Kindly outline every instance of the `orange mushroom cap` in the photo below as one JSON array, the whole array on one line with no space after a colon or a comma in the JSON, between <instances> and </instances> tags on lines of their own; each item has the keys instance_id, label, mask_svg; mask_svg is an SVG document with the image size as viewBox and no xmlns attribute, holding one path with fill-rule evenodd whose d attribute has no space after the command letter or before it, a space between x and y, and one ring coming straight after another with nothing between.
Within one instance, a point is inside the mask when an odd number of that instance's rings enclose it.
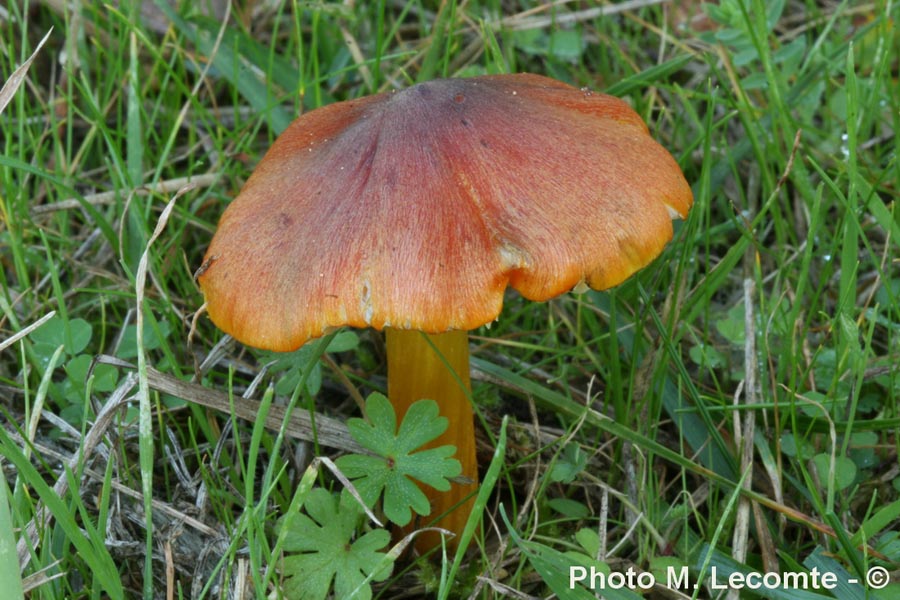
<instances>
[{"instance_id":1,"label":"orange mushroom cap","mask_svg":"<svg viewBox=\"0 0 900 600\"><path fill-rule=\"evenodd\" d=\"M621 99L576 88L542 76L521 74L430 81L402 90L329 105L302 115L277 139L223 216L207 253L200 281L213 322L248 345L288 352L335 326L416 329L431 333L479 327L498 317L505 288L510 285L528 299L544 301L584 283L597 290L615 286L652 261L673 235L671 218L685 217L692 203L692 192L673 157L651 137L642 119Z\"/></svg>"}]
</instances>

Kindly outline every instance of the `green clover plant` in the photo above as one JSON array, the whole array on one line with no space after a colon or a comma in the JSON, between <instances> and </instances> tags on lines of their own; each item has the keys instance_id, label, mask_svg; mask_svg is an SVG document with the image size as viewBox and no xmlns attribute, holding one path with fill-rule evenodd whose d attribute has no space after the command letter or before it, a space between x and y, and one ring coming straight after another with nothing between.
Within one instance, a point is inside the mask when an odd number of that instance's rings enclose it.
<instances>
[{"instance_id":1,"label":"green clover plant","mask_svg":"<svg viewBox=\"0 0 900 600\"><path fill-rule=\"evenodd\" d=\"M286 598L325 599L333 583L335 597L362 600L368 600L373 596L368 581L382 581L390 575L393 561L387 554L378 551L390 543L390 533L383 529L375 529L353 539L364 513L356 500L345 490L339 495L320 488L313 488L309 493L304 504L306 514L300 513L282 522L285 528L284 551L294 553L284 558L283 569L286 579L283 592Z\"/></svg>"},{"instance_id":2,"label":"green clover plant","mask_svg":"<svg viewBox=\"0 0 900 600\"><path fill-rule=\"evenodd\" d=\"M46 393L60 408L59 415L72 424L80 423L83 417L86 388L93 392L110 392L116 387L119 375L117 369L111 365L95 364L90 349L93 333L93 326L82 318L69 319L56 315L51 318L29 335L32 350L42 376L46 374L47 370L53 371L58 365L52 361L58 347L63 349L58 357L67 376L63 379L51 378ZM89 375L93 376L90 386L86 387Z\"/></svg>"},{"instance_id":3,"label":"green clover plant","mask_svg":"<svg viewBox=\"0 0 900 600\"><path fill-rule=\"evenodd\" d=\"M304 512L291 513L280 522L279 529L286 555L282 564L285 597L317 600L324 599L332 588L335 597L369 600L372 595L370 581L383 581L390 575L395 555L379 551L390 543L390 532L380 528L358 535L364 513L363 507L346 489L339 495L320 488L310 488L318 468L315 463L301 482L298 492ZM450 457L455 451L453 445L415 451L447 430L448 419L439 415L438 405L433 400L420 400L409 408L398 430L395 410L385 396L373 392L366 401L366 411L370 422L353 418L347 423L351 436L374 455L345 455L336 461L337 468L351 481L364 502L371 508L383 496L384 514L397 525L407 525L412 519L411 509L422 515L429 515L430 504L413 479L443 491L450 489L450 479L461 474L460 462Z\"/></svg>"},{"instance_id":4,"label":"green clover plant","mask_svg":"<svg viewBox=\"0 0 900 600\"><path fill-rule=\"evenodd\" d=\"M412 518L411 509L423 517L430 513L430 502L412 479L417 480L440 491L447 491L450 487L450 479L461 474L461 463L451 457L457 450L449 445L414 452L418 448L442 434L449 427L447 418L440 416L437 403L432 400L420 400L409 408L398 430L394 410L387 398L374 392L366 400L366 410L370 423L360 419L349 419L348 426L352 437L376 456L347 455L337 459L336 464L353 483L366 503L372 507L383 493L383 510L387 518L401 526L408 524Z\"/></svg>"}]
</instances>

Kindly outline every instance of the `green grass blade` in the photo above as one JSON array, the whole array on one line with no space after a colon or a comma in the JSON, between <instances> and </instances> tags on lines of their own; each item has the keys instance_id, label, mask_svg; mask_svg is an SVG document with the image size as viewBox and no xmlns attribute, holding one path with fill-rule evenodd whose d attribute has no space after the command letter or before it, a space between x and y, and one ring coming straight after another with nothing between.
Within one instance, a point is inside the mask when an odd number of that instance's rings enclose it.
<instances>
[{"instance_id":1,"label":"green grass blade","mask_svg":"<svg viewBox=\"0 0 900 600\"><path fill-rule=\"evenodd\" d=\"M157 0L156 4L165 15L175 24L179 31L208 56L212 55L213 63L217 70L218 74L230 81L255 110L260 115L264 118L273 132L277 134L285 130L294 118L271 98L268 86L259 80L247 66L247 58L241 54L241 49L236 37L230 38L231 45L224 42L215 47L215 39L196 25L178 15L168 3Z\"/></svg>"},{"instance_id":2,"label":"green grass blade","mask_svg":"<svg viewBox=\"0 0 900 600\"><path fill-rule=\"evenodd\" d=\"M517 533L510 522L502 503L499 508L501 516L513 541L548 586L560 600L591 600L595 598L585 587L570 585L570 578L569 571L574 565L573 559L559 551L544 544L525 540ZM641 596L626 588L605 587L594 590L604 598L610 600L640 600Z\"/></svg>"},{"instance_id":3,"label":"green grass blade","mask_svg":"<svg viewBox=\"0 0 900 600\"><path fill-rule=\"evenodd\" d=\"M4 430L0 427L0 453L15 466L18 476L24 484L32 488L65 535L66 541L74 546L80 557L87 565L94 577L103 582L104 590L113 600L124 599L124 590L115 564L104 544L96 545L82 532L78 521L67 503L57 495Z\"/></svg>"},{"instance_id":4,"label":"green grass blade","mask_svg":"<svg viewBox=\"0 0 900 600\"><path fill-rule=\"evenodd\" d=\"M24 593L19 570L19 565L14 534L14 526L11 515L7 485L5 480L0 479L0 581L4 582L4 596L12 600L24 600Z\"/></svg>"},{"instance_id":5,"label":"green grass blade","mask_svg":"<svg viewBox=\"0 0 900 600\"><path fill-rule=\"evenodd\" d=\"M665 81L675 73L681 70L691 61L692 57L687 54L683 54L618 81L604 90L605 93L616 96L626 96L661 81Z\"/></svg>"},{"instance_id":6,"label":"green grass blade","mask_svg":"<svg viewBox=\"0 0 900 600\"><path fill-rule=\"evenodd\" d=\"M580 419L587 410L586 421L600 429L647 450L655 453L661 457L692 471L714 479L729 486L735 485L734 481L713 471L695 463L688 458L631 429L581 405L574 401L554 391L539 385L502 367L477 358L472 358L471 362L475 368L506 382L514 389L531 396L540 404L570 418Z\"/></svg>"},{"instance_id":7,"label":"green grass blade","mask_svg":"<svg viewBox=\"0 0 900 600\"><path fill-rule=\"evenodd\" d=\"M804 561L804 566L810 569L816 568L821 573L834 573L837 577L836 586L834 590L834 597L843 600L880 600L880 596L873 590L867 590L863 588L858 579L850 583L851 576L840 562L831 557L826 555L826 551L821 547L817 547Z\"/></svg>"},{"instance_id":8,"label":"green grass blade","mask_svg":"<svg viewBox=\"0 0 900 600\"><path fill-rule=\"evenodd\" d=\"M496 443L493 457L489 466L481 481L476 499L468 520L461 534L453 562L446 574L444 583L441 587L440 599L445 600L452 589L446 582L455 581L457 573L465 557L467 549L476 531L483 521L483 516L496 486L505 463L507 436L508 416L504 416L501 422L500 429Z\"/></svg>"}]
</instances>

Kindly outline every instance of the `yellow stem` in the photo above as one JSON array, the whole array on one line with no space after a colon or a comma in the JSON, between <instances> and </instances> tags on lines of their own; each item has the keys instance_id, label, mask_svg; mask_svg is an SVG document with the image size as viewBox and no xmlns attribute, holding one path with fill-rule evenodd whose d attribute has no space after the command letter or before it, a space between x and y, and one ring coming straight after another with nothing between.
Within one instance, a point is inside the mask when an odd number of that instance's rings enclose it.
<instances>
[{"instance_id":1,"label":"yellow stem","mask_svg":"<svg viewBox=\"0 0 900 600\"><path fill-rule=\"evenodd\" d=\"M449 492L439 492L428 486L422 486L432 505L431 515L420 524L426 524L443 513L453 510L433 524L451 531L458 535L448 543L454 548L474 504L474 496L459 504L477 488L478 477L475 447L473 411L469 400L470 392L468 339L466 331L456 331L440 334L423 334L418 331L402 330L387 328L386 341L388 365L388 395L400 420L412 403L422 398L436 400L441 414L450 420L448 430L428 446L432 447L450 444L457 448L456 457L462 465L462 476L472 482L468 484L452 483ZM427 532L417 536L415 546L421 553L441 544L439 534Z\"/></svg>"}]
</instances>

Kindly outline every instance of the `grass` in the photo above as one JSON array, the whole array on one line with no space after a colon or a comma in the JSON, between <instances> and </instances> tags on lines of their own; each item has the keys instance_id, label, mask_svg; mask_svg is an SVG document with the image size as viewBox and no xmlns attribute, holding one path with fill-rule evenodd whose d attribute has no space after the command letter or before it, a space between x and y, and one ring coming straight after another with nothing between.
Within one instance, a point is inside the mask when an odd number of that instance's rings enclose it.
<instances>
[{"instance_id":1,"label":"grass","mask_svg":"<svg viewBox=\"0 0 900 600\"><path fill-rule=\"evenodd\" d=\"M530 303L511 292L498 323L472 333L474 393L482 419L483 524L465 553L442 560L399 561L384 581L369 580L377 597L594 597L583 588L567 589L570 566L653 573L658 584L646 598L727 597L708 577L713 566L725 573L828 571L840 579L838 590L771 589L771 598L892 598L898 591L900 499L900 298L897 140L900 112L898 9L894 3L724 0L702 12L698 3L642 3L624 12L585 3L470 2L241 3L226 14L146 5L83 3L77 11L55 2L25 2L0 8L0 81L7 81L53 29L0 116L0 460L0 576L37 598L265 597L283 585L278 519L308 500L309 483L339 490L327 468L302 478L311 458L355 450L342 424L359 413L353 399L384 388L383 347L375 332L345 332L282 357L231 344L197 311L204 301L193 279L219 216L273 139L299 111L440 76L530 71L626 97L678 160L694 189L695 206L660 259L617 289ZM895 574L890 589L864 589L865 573L874 566ZM667 568L689 567L691 584L665 591ZM606 598L634 598L638 589L606 590ZM303 409L316 412L312 434Z\"/></svg>"}]
</instances>

